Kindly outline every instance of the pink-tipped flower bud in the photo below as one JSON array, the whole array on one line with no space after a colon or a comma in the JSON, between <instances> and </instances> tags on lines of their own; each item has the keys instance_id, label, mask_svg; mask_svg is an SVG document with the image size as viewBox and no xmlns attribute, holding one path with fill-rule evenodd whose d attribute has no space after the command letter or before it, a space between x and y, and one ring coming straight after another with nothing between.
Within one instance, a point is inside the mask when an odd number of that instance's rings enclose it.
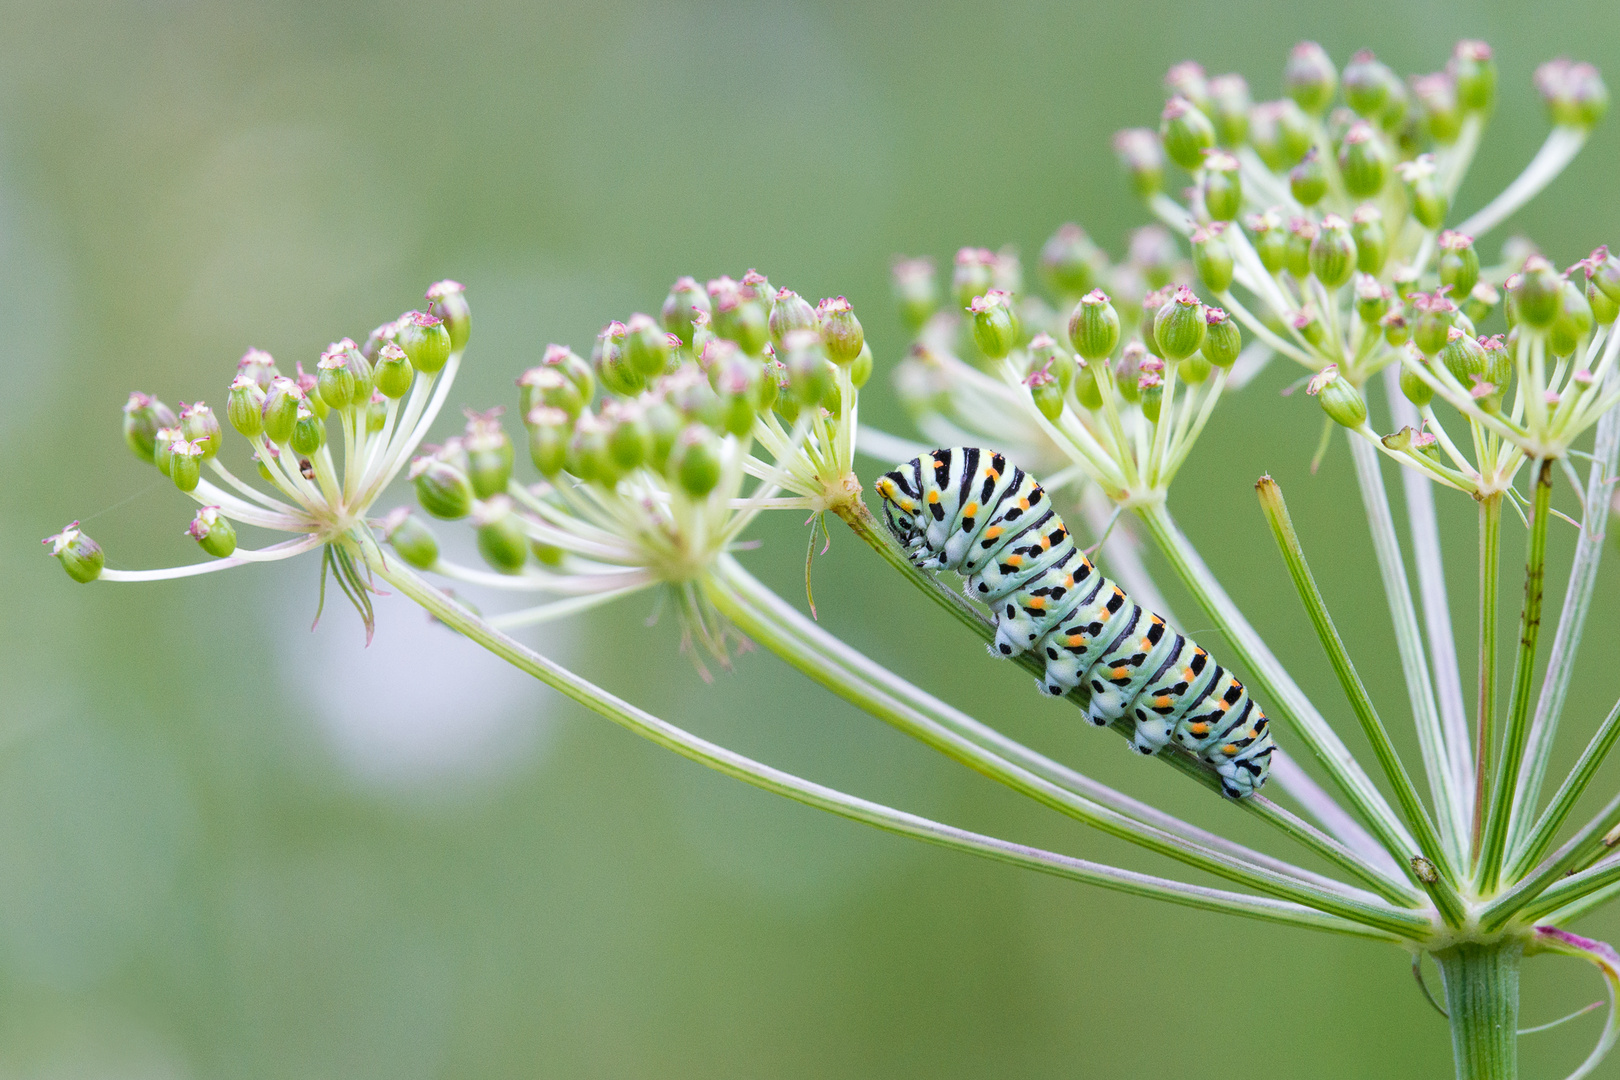
<instances>
[{"instance_id":1,"label":"pink-tipped flower bud","mask_svg":"<svg viewBox=\"0 0 1620 1080\"><path fill-rule=\"evenodd\" d=\"M455 520L465 517L471 509L474 497L469 480L463 471L436 456L428 455L413 459L408 475L415 485L420 506L432 516L446 520Z\"/></svg>"},{"instance_id":2,"label":"pink-tipped flower bud","mask_svg":"<svg viewBox=\"0 0 1620 1080\"><path fill-rule=\"evenodd\" d=\"M1280 272L1286 264L1288 244L1288 235L1278 214L1274 211L1267 211L1263 213L1251 215L1245 219L1244 225L1258 256L1266 270L1274 275Z\"/></svg>"},{"instance_id":3,"label":"pink-tipped flower bud","mask_svg":"<svg viewBox=\"0 0 1620 1080\"><path fill-rule=\"evenodd\" d=\"M1242 335L1236 324L1223 309L1210 307L1205 309L1206 334L1200 349L1202 357L1217 368L1229 369L1242 351Z\"/></svg>"},{"instance_id":4,"label":"pink-tipped flower bud","mask_svg":"<svg viewBox=\"0 0 1620 1080\"><path fill-rule=\"evenodd\" d=\"M1516 276L1518 280L1509 290L1517 318L1530 326L1540 329L1550 327L1559 314L1563 280L1551 263L1542 256L1534 255L1525 261L1522 271Z\"/></svg>"},{"instance_id":5,"label":"pink-tipped flower bud","mask_svg":"<svg viewBox=\"0 0 1620 1080\"><path fill-rule=\"evenodd\" d=\"M451 351L458 353L465 348L470 332L470 307L465 296L465 287L457 281L446 279L429 286L424 298L429 302L428 313L441 319L449 337Z\"/></svg>"},{"instance_id":6,"label":"pink-tipped flower bud","mask_svg":"<svg viewBox=\"0 0 1620 1080\"><path fill-rule=\"evenodd\" d=\"M272 356L268 352L255 348L249 348L238 362L237 374L249 376L262 390L267 390L272 379L279 374Z\"/></svg>"},{"instance_id":7,"label":"pink-tipped flower bud","mask_svg":"<svg viewBox=\"0 0 1620 1080\"><path fill-rule=\"evenodd\" d=\"M1497 74L1492 51L1489 45L1483 41L1465 39L1458 42L1448 63L1448 71L1455 84L1458 103L1465 111L1478 112L1487 110L1493 105Z\"/></svg>"},{"instance_id":8,"label":"pink-tipped flower bud","mask_svg":"<svg viewBox=\"0 0 1620 1080\"><path fill-rule=\"evenodd\" d=\"M497 495L474 504L470 518L475 529L477 549L487 564L499 573L511 575L521 573L529 553L528 537L509 497L505 495Z\"/></svg>"},{"instance_id":9,"label":"pink-tipped flower bud","mask_svg":"<svg viewBox=\"0 0 1620 1080\"><path fill-rule=\"evenodd\" d=\"M1043 275L1054 292L1063 297L1079 297L1092 289L1100 272L1106 269L1106 257L1079 226L1072 222L1060 226L1042 248L1040 262Z\"/></svg>"},{"instance_id":10,"label":"pink-tipped flower bud","mask_svg":"<svg viewBox=\"0 0 1620 1080\"><path fill-rule=\"evenodd\" d=\"M1328 214L1323 219L1309 249L1309 263L1311 272L1329 291L1336 290L1349 282L1356 270L1356 245L1351 236L1349 224L1336 214Z\"/></svg>"},{"instance_id":11,"label":"pink-tipped flower bud","mask_svg":"<svg viewBox=\"0 0 1620 1080\"><path fill-rule=\"evenodd\" d=\"M1099 361L1111 356L1121 337L1120 318L1108 295L1099 288L1087 294L1077 303L1069 320L1068 330L1071 343L1082 358L1088 361Z\"/></svg>"},{"instance_id":12,"label":"pink-tipped flower bud","mask_svg":"<svg viewBox=\"0 0 1620 1080\"><path fill-rule=\"evenodd\" d=\"M860 355L864 342L864 332L848 300L840 296L821 300L816 309L820 324L820 331L826 354L836 364L847 367Z\"/></svg>"},{"instance_id":13,"label":"pink-tipped flower bud","mask_svg":"<svg viewBox=\"0 0 1620 1080\"><path fill-rule=\"evenodd\" d=\"M1316 148L1312 147L1289 172L1289 183L1291 195L1303 206L1314 206L1327 194L1328 184L1325 166Z\"/></svg>"},{"instance_id":14,"label":"pink-tipped flower bud","mask_svg":"<svg viewBox=\"0 0 1620 1080\"><path fill-rule=\"evenodd\" d=\"M1332 101L1337 85L1337 70L1323 48L1315 42L1307 41L1298 44L1291 50L1283 75L1285 91L1307 114L1321 115Z\"/></svg>"},{"instance_id":15,"label":"pink-tipped flower bud","mask_svg":"<svg viewBox=\"0 0 1620 1080\"><path fill-rule=\"evenodd\" d=\"M180 438L171 443L169 449L169 476L181 491L190 492L196 489L200 481L200 472L204 451L196 443Z\"/></svg>"},{"instance_id":16,"label":"pink-tipped flower bud","mask_svg":"<svg viewBox=\"0 0 1620 1080\"><path fill-rule=\"evenodd\" d=\"M993 361L1004 359L1017 344L1020 330L1018 316L1009 294L1000 290L991 290L971 301L967 309L973 318L973 339L985 357Z\"/></svg>"},{"instance_id":17,"label":"pink-tipped flower bud","mask_svg":"<svg viewBox=\"0 0 1620 1080\"><path fill-rule=\"evenodd\" d=\"M1469 295L1478 281L1480 272L1480 261L1471 236L1448 230L1441 233L1438 242L1439 252L1438 269L1439 279L1442 284L1450 286L1450 297L1465 297Z\"/></svg>"},{"instance_id":18,"label":"pink-tipped flower bud","mask_svg":"<svg viewBox=\"0 0 1620 1080\"><path fill-rule=\"evenodd\" d=\"M263 408L267 395L251 374L239 373L228 388L227 417L235 430L248 439L255 439L264 430Z\"/></svg>"},{"instance_id":19,"label":"pink-tipped flower bud","mask_svg":"<svg viewBox=\"0 0 1620 1080\"><path fill-rule=\"evenodd\" d=\"M205 506L199 509L185 533L196 541L203 551L217 558L226 558L233 554L238 543L234 527L230 520L222 515L218 506Z\"/></svg>"},{"instance_id":20,"label":"pink-tipped flower bud","mask_svg":"<svg viewBox=\"0 0 1620 1080\"><path fill-rule=\"evenodd\" d=\"M1434 159L1432 155L1424 154L1412 161L1399 163L1397 170L1405 187L1413 217L1427 229L1433 230L1441 228L1449 207L1448 199L1436 184Z\"/></svg>"},{"instance_id":21,"label":"pink-tipped flower bud","mask_svg":"<svg viewBox=\"0 0 1620 1080\"><path fill-rule=\"evenodd\" d=\"M626 323L625 353L630 366L646 380L665 373L669 366L673 353L670 336L651 316L643 313L636 313Z\"/></svg>"},{"instance_id":22,"label":"pink-tipped flower bud","mask_svg":"<svg viewBox=\"0 0 1620 1080\"><path fill-rule=\"evenodd\" d=\"M1566 277L1561 284L1559 299L1559 312L1548 331L1548 346L1554 356L1564 357L1572 355L1581 345L1594 326L1595 315L1582 290Z\"/></svg>"},{"instance_id":23,"label":"pink-tipped flower bud","mask_svg":"<svg viewBox=\"0 0 1620 1080\"><path fill-rule=\"evenodd\" d=\"M1206 115L1188 99L1178 96L1170 99L1161 114L1160 137L1165 152L1171 160L1190 172L1201 166L1205 152L1213 147L1216 138L1213 125Z\"/></svg>"},{"instance_id":24,"label":"pink-tipped flower bud","mask_svg":"<svg viewBox=\"0 0 1620 1080\"><path fill-rule=\"evenodd\" d=\"M1556 125L1584 130L1591 129L1603 116L1608 106L1608 94L1600 73L1590 64L1572 62L1564 57L1541 65L1535 73L1535 84L1548 108L1551 120Z\"/></svg>"},{"instance_id":25,"label":"pink-tipped flower bud","mask_svg":"<svg viewBox=\"0 0 1620 1080\"><path fill-rule=\"evenodd\" d=\"M1218 294L1226 292L1231 286L1234 276L1234 258L1224 236L1226 222L1217 221L1206 227L1195 229L1191 237L1194 265L1200 278L1211 292Z\"/></svg>"},{"instance_id":26,"label":"pink-tipped flower bud","mask_svg":"<svg viewBox=\"0 0 1620 1080\"><path fill-rule=\"evenodd\" d=\"M700 312L706 316L711 314L712 306L707 293L692 277L683 276L674 283L661 308L661 321L666 332L675 334L688 349L694 345L693 335L695 316Z\"/></svg>"},{"instance_id":27,"label":"pink-tipped flower bud","mask_svg":"<svg viewBox=\"0 0 1620 1080\"><path fill-rule=\"evenodd\" d=\"M1152 331L1161 354L1168 360L1181 361L1201 348L1206 332L1206 325L1203 306L1191 289L1183 285L1178 287L1170 300L1160 307L1154 317Z\"/></svg>"},{"instance_id":28,"label":"pink-tipped flower bud","mask_svg":"<svg viewBox=\"0 0 1620 1080\"><path fill-rule=\"evenodd\" d=\"M1334 422L1351 429L1360 428L1366 420L1367 414L1366 404L1361 394L1347 379L1340 375L1337 364L1328 364L1309 381L1306 393L1317 397L1322 409Z\"/></svg>"},{"instance_id":29,"label":"pink-tipped flower bud","mask_svg":"<svg viewBox=\"0 0 1620 1080\"><path fill-rule=\"evenodd\" d=\"M407 564L419 570L431 570L438 560L439 546L432 529L411 513L410 507L400 506L389 512L380 524L384 539Z\"/></svg>"},{"instance_id":30,"label":"pink-tipped flower bud","mask_svg":"<svg viewBox=\"0 0 1620 1080\"><path fill-rule=\"evenodd\" d=\"M1260 103L1251 110L1250 141L1265 164L1275 172L1281 172L1296 164L1312 145L1313 135L1310 120L1293 100L1285 99Z\"/></svg>"},{"instance_id":31,"label":"pink-tipped flower bud","mask_svg":"<svg viewBox=\"0 0 1620 1080\"><path fill-rule=\"evenodd\" d=\"M897 259L892 269L894 295L907 328L914 333L924 325L938 307L938 293L935 278L935 268L932 260L924 258Z\"/></svg>"},{"instance_id":32,"label":"pink-tipped flower bud","mask_svg":"<svg viewBox=\"0 0 1620 1080\"><path fill-rule=\"evenodd\" d=\"M626 354L625 346L628 330L624 323L615 320L606 325L596 338L591 359L597 377L607 391L629 398L640 392L645 387L645 377L632 366Z\"/></svg>"},{"instance_id":33,"label":"pink-tipped flower bud","mask_svg":"<svg viewBox=\"0 0 1620 1080\"><path fill-rule=\"evenodd\" d=\"M1211 79L1209 83L1210 102L1207 111L1215 128L1218 145L1230 148L1240 147L1247 139L1252 99L1248 85L1240 74L1224 74Z\"/></svg>"},{"instance_id":34,"label":"pink-tipped flower bud","mask_svg":"<svg viewBox=\"0 0 1620 1080\"><path fill-rule=\"evenodd\" d=\"M123 432L127 444L137 457L148 462L154 461L158 442L157 435L160 430L178 427L179 421L174 413L167 405L141 392L132 392L123 409Z\"/></svg>"},{"instance_id":35,"label":"pink-tipped flower bud","mask_svg":"<svg viewBox=\"0 0 1620 1080\"><path fill-rule=\"evenodd\" d=\"M184 438L196 444L205 461L217 456L222 440L222 430L217 418L209 406L200 400L189 405L183 403L179 419Z\"/></svg>"},{"instance_id":36,"label":"pink-tipped flower bud","mask_svg":"<svg viewBox=\"0 0 1620 1080\"><path fill-rule=\"evenodd\" d=\"M1373 204L1363 204L1354 211L1351 221L1351 237L1356 246L1356 267L1363 273L1375 275L1381 272L1388 255L1388 240L1381 213Z\"/></svg>"},{"instance_id":37,"label":"pink-tipped flower bud","mask_svg":"<svg viewBox=\"0 0 1620 1080\"><path fill-rule=\"evenodd\" d=\"M1235 220L1241 210L1243 194L1239 162L1232 154L1222 151L1214 151L1206 156L1201 194L1205 208L1211 219L1217 222L1229 222Z\"/></svg>"},{"instance_id":38,"label":"pink-tipped flower bud","mask_svg":"<svg viewBox=\"0 0 1620 1080\"><path fill-rule=\"evenodd\" d=\"M1158 136L1146 127L1120 130L1113 139L1113 147L1117 157L1131 184L1133 190L1139 197L1149 198L1163 189L1165 153Z\"/></svg>"},{"instance_id":39,"label":"pink-tipped flower bud","mask_svg":"<svg viewBox=\"0 0 1620 1080\"><path fill-rule=\"evenodd\" d=\"M424 375L434 375L443 369L452 352L451 338L441 319L424 312L414 311L402 315L396 335L396 342L406 353L413 367Z\"/></svg>"},{"instance_id":40,"label":"pink-tipped flower bud","mask_svg":"<svg viewBox=\"0 0 1620 1080\"><path fill-rule=\"evenodd\" d=\"M1360 116L1374 120L1378 119L1390 97L1391 84L1397 82L1396 75L1367 49L1355 53L1343 73L1343 87L1346 104Z\"/></svg>"},{"instance_id":41,"label":"pink-tipped flower bud","mask_svg":"<svg viewBox=\"0 0 1620 1080\"><path fill-rule=\"evenodd\" d=\"M797 331L820 331L820 320L815 307L797 293L783 287L776 295L769 317L769 330L772 343L779 349L788 334Z\"/></svg>"},{"instance_id":42,"label":"pink-tipped flower bud","mask_svg":"<svg viewBox=\"0 0 1620 1080\"><path fill-rule=\"evenodd\" d=\"M1364 199L1373 198L1381 192L1390 175L1390 154L1380 134L1367 122L1363 120L1353 124L1346 133L1340 145L1338 163L1346 190L1353 198Z\"/></svg>"},{"instance_id":43,"label":"pink-tipped flower bud","mask_svg":"<svg viewBox=\"0 0 1620 1080\"><path fill-rule=\"evenodd\" d=\"M700 499L705 497L718 486L723 473L722 447L716 434L705 426L693 424L680 431L668 460L667 474L690 497Z\"/></svg>"},{"instance_id":44,"label":"pink-tipped flower bud","mask_svg":"<svg viewBox=\"0 0 1620 1080\"><path fill-rule=\"evenodd\" d=\"M394 342L387 342L379 348L373 375L376 389L389 399L399 400L408 392L414 380L415 373L404 350Z\"/></svg>"},{"instance_id":45,"label":"pink-tipped flower bud","mask_svg":"<svg viewBox=\"0 0 1620 1080\"><path fill-rule=\"evenodd\" d=\"M104 553L95 541L82 532L79 521L74 521L60 532L43 540L44 544L59 561L70 578L79 583L89 583L99 578L105 564Z\"/></svg>"},{"instance_id":46,"label":"pink-tipped flower bud","mask_svg":"<svg viewBox=\"0 0 1620 1080\"><path fill-rule=\"evenodd\" d=\"M1023 380L1031 395L1032 400L1038 410L1048 421L1056 422L1063 412L1064 406L1064 392L1058 377L1047 367L1043 366L1032 370Z\"/></svg>"},{"instance_id":47,"label":"pink-tipped flower bud","mask_svg":"<svg viewBox=\"0 0 1620 1080\"><path fill-rule=\"evenodd\" d=\"M1453 144L1460 134L1463 114L1458 102L1455 84L1449 75L1443 72L1411 77L1410 84L1412 97L1419 108L1423 127L1434 142L1443 146Z\"/></svg>"},{"instance_id":48,"label":"pink-tipped flower bud","mask_svg":"<svg viewBox=\"0 0 1620 1080\"><path fill-rule=\"evenodd\" d=\"M288 441L294 452L305 459L311 457L319 451L326 441L325 421L314 412L307 401L300 403L292 433Z\"/></svg>"}]
</instances>

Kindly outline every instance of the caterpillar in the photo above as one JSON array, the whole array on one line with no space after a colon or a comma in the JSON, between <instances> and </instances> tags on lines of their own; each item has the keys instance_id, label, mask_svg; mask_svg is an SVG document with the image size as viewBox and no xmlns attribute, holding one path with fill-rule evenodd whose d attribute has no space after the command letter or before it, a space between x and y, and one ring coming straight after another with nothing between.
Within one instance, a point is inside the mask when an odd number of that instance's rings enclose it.
<instances>
[{"instance_id":1,"label":"caterpillar","mask_svg":"<svg viewBox=\"0 0 1620 1080\"><path fill-rule=\"evenodd\" d=\"M1134 721L1133 750L1152 756L1173 741L1214 767L1226 796L1243 799L1265 784L1274 747L1268 719L1241 682L1191 640L1170 628L1163 617L1133 602L1123 589L1103 575L1077 546L1042 486L996 451L967 447L936 450L884 474L876 483L888 527L914 565L926 571L952 570L964 576L967 595L988 605L997 625L991 652L1007 658L1032 650L1046 660L1040 690L1059 697L1082 685L1089 691L1088 720L1101 727L1125 716Z\"/></svg>"}]
</instances>

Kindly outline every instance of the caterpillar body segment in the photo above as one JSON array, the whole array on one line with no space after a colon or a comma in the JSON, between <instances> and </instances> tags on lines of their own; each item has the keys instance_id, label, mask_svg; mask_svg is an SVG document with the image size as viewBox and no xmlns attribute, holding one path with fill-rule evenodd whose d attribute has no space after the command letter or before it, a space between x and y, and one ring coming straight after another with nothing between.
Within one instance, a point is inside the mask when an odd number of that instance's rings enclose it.
<instances>
[{"instance_id":1,"label":"caterpillar body segment","mask_svg":"<svg viewBox=\"0 0 1620 1080\"><path fill-rule=\"evenodd\" d=\"M991 651L1006 658L1034 651L1046 664L1039 689L1058 697L1083 684L1089 694L1088 718L1100 727L1126 716L1134 722L1133 749L1149 756L1172 742L1206 761L1216 770L1226 794L1237 799L1254 794L1265 782L1274 745L1266 716L1241 683L1192 640L1170 628L1162 617L1134 602L1123 589L1100 572L1075 543L1042 486L995 451L968 447L939 450L901 465L876 481L886 524L915 566L928 571L952 570L964 576L967 595L987 605L997 624Z\"/></svg>"}]
</instances>

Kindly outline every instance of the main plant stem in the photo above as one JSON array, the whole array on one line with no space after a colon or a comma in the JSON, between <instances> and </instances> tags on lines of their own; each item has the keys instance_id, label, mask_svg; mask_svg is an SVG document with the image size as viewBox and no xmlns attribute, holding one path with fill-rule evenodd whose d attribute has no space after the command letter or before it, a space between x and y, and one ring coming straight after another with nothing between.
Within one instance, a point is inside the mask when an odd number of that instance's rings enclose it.
<instances>
[{"instance_id":1,"label":"main plant stem","mask_svg":"<svg viewBox=\"0 0 1620 1080\"><path fill-rule=\"evenodd\" d=\"M1515 939L1486 944L1463 943L1434 954L1443 975L1452 1039L1457 1080L1512 1080L1517 1077L1517 1038L1519 995L1519 970L1524 945Z\"/></svg>"},{"instance_id":2,"label":"main plant stem","mask_svg":"<svg viewBox=\"0 0 1620 1080\"><path fill-rule=\"evenodd\" d=\"M1472 825L1472 851L1476 859L1480 852L1490 793L1494 732L1501 518L1503 494L1496 493L1479 501L1479 609L1478 632L1478 689L1475 738L1475 798Z\"/></svg>"}]
</instances>

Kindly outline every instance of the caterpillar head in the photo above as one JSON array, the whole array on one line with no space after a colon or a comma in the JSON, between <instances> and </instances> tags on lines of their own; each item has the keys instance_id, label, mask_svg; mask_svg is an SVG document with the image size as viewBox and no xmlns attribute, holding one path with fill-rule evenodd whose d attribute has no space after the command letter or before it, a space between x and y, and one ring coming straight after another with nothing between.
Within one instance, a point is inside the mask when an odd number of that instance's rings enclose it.
<instances>
[{"instance_id":1,"label":"caterpillar head","mask_svg":"<svg viewBox=\"0 0 1620 1080\"><path fill-rule=\"evenodd\" d=\"M921 504L918 498L907 490L910 486L903 470L898 469L885 474L875 482L874 489L882 500L885 524L900 545L910 551L916 547L920 540L923 523L920 519Z\"/></svg>"}]
</instances>

